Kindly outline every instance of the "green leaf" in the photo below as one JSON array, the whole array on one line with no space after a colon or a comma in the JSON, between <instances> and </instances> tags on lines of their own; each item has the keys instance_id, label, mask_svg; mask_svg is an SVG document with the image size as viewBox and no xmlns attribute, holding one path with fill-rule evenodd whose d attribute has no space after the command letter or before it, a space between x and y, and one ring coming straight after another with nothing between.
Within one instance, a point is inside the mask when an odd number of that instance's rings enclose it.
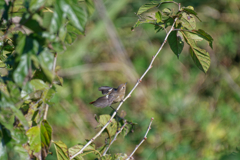
<instances>
[{"instance_id":1,"label":"green leaf","mask_svg":"<svg viewBox=\"0 0 240 160\"><path fill-rule=\"evenodd\" d=\"M59 53L59 52L63 52L64 51L63 44L59 42L56 42L52 43L52 46L55 51Z\"/></svg>"},{"instance_id":2,"label":"green leaf","mask_svg":"<svg viewBox=\"0 0 240 160\"><path fill-rule=\"evenodd\" d=\"M155 18L157 19L157 23L163 22L162 21L162 16L160 12L159 11L155 13Z\"/></svg>"},{"instance_id":3,"label":"green leaf","mask_svg":"<svg viewBox=\"0 0 240 160\"><path fill-rule=\"evenodd\" d=\"M213 38L207 33L203 30L201 29L197 30L193 30L192 32L193 32L199 36L203 38L209 42L209 45L212 49L213 47L212 46Z\"/></svg>"},{"instance_id":4,"label":"green leaf","mask_svg":"<svg viewBox=\"0 0 240 160\"><path fill-rule=\"evenodd\" d=\"M191 48L190 46L190 53L193 60L199 69L203 71L205 73L206 73L210 66L210 58L209 54L206 50L198 48L199 47Z\"/></svg>"},{"instance_id":5,"label":"green leaf","mask_svg":"<svg viewBox=\"0 0 240 160\"><path fill-rule=\"evenodd\" d=\"M186 34L188 38L194 40L196 43L198 41L202 41L203 39L203 38L196 34L191 31L185 31L185 36Z\"/></svg>"},{"instance_id":6,"label":"green leaf","mask_svg":"<svg viewBox=\"0 0 240 160\"><path fill-rule=\"evenodd\" d=\"M178 36L178 31L172 31L169 36L168 38L168 42L172 51L173 51L175 55L179 58L179 56L183 49L184 45L184 43L181 36L179 34Z\"/></svg>"},{"instance_id":7,"label":"green leaf","mask_svg":"<svg viewBox=\"0 0 240 160\"><path fill-rule=\"evenodd\" d=\"M185 29L190 30L194 30L196 27L196 23L195 18L190 15L186 14L187 13L182 13L182 15L180 19L179 18L178 23L181 23L184 30Z\"/></svg>"},{"instance_id":8,"label":"green leaf","mask_svg":"<svg viewBox=\"0 0 240 160\"><path fill-rule=\"evenodd\" d=\"M117 128L117 123L115 119L112 120L112 121L106 128L107 133L110 137L116 134ZM99 123L101 123L97 126L99 127L102 127L110 120L111 116L109 115L100 115L99 119Z\"/></svg>"},{"instance_id":9,"label":"green leaf","mask_svg":"<svg viewBox=\"0 0 240 160\"><path fill-rule=\"evenodd\" d=\"M13 99L14 101L12 102L17 103L20 99L19 100L20 91L18 87L14 82L10 81L8 81L7 84L8 91L10 95Z\"/></svg>"},{"instance_id":10,"label":"green leaf","mask_svg":"<svg viewBox=\"0 0 240 160\"><path fill-rule=\"evenodd\" d=\"M53 96L55 95L56 91L54 87L54 86L48 90L45 91L47 92L44 92L42 96L43 96L43 100L45 103L49 103Z\"/></svg>"},{"instance_id":11,"label":"green leaf","mask_svg":"<svg viewBox=\"0 0 240 160\"><path fill-rule=\"evenodd\" d=\"M35 126L31 128L26 132L26 134L28 137L29 141L30 149L36 153L40 152L41 148L41 139L40 132L40 128L39 126Z\"/></svg>"},{"instance_id":12,"label":"green leaf","mask_svg":"<svg viewBox=\"0 0 240 160\"><path fill-rule=\"evenodd\" d=\"M172 10L169 8L164 8L162 11L165 16L168 16L172 14Z\"/></svg>"},{"instance_id":13,"label":"green leaf","mask_svg":"<svg viewBox=\"0 0 240 160\"><path fill-rule=\"evenodd\" d=\"M95 10L94 4L93 0L85 0L87 8L88 15L91 16Z\"/></svg>"},{"instance_id":14,"label":"green leaf","mask_svg":"<svg viewBox=\"0 0 240 160\"><path fill-rule=\"evenodd\" d=\"M28 66L30 59L28 55L27 54L23 54L25 55L22 55L20 59L20 63L18 65L16 69L13 73L13 78L16 83L20 86L22 86L25 78L28 74Z\"/></svg>"},{"instance_id":15,"label":"green leaf","mask_svg":"<svg viewBox=\"0 0 240 160\"><path fill-rule=\"evenodd\" d=\"M155 34L156 33L157 33L162 30L164 29L164 25L154 25Z\"/></svg>"},{"instance_id":16,"label":"green leaf","mask_svg":"<svg viewBox=\"0 0 240 160\"><path fill-rule=\"evenodd\" d=\"M70 19L71 23L83 33L85 29L84 30L87 19L87 15L85 11L82 7L78 5L78 1L76 0L68 1L70 0L60 0L60 6L64 14L65 13L66 13L68 18Z\"/></svg>"},{"instance_id":17,"label":"green leaf","mask_svg":"<svg viewBox=\"0 0 240 160\"><path fill-rule=\"evenodd\" d=\"M50 71L51 71L53 67L53 63L54 57L53 53L52 53L47 49L46 48L38 55L38 59L42 67L48 69Z\"/></svg>"},{"instance_id":18,"label":"green leaf","mask_svg":"<svg viewBox=\"0 0 240 160\"><path fill-rule=\"evenodd\" d=\"M68 148L67 148L66 144L61 141L56 141L58 142L53 142L56 150L57 156L57 160L69 160Z\"/></svg>"},{"instance_id":19,"label":"green leaf","mask_svg":"<svg viewBox=\"0 0 240 160\"><path fill-rule=\"evenodd\" d=\"M44 6L46 0L31 0L30 3L30 10L33 12L37 10L41 7Z\"/></svg>"},{"instance_id":20,"label":"green leaf","mask_svg":"<svg viewBox=\"0 0 240 160\"><path fill-rule=\"evenodd\" d=\"M196 12L192 9L189 8L191 7L187 8L183 8L182 10L188 14L191 14L195 16L200 20L198 21L201 21L199 17L198 17Z\"/></svg>"},{"instance_id":21,"label":"green leaf","mask_svg":"<svg viewBox=\"0 0 240 160\"><path fill-rule=\"evenodd\" d=\"M49 86L40 79L34 79L30 81L30 83L36 92L37 89L38 90L43 90L49 88Z\"/></svg>"},{"instance_id":22,"label":"green leaf","mask_svg":"<svg viewBox=\"0 0 240 160\"><path fill-rule=\"evenodd\" d=\"M51 71L50 71L46 68L42 67L41 70L36 70L34 74L32 79L40 79L44 81L45 82L47 82L52 83L53 79L53 75Z\"/></svg>"},{"instance_id":23,"label":"green leaf","mask_svg":"<svg viewBox=\"0 0 240 160\"><path fill-rule=\"evenodd\" d=\"M36 33L41 32L45 30L41 25L40 27L40 24L37 20L33 19L29 13L27 13L23 15L21 20L20 23L22 25L23 25ZM38 19L40 19L39 16Z\"/></svg>"},{"instance_id":24,"label":"green leaf","mask_svg":"<svg viewBox=\"0 0 240 160\"><path fill-rule=\"evenodd\" d=\"M26 119L20 110L14 106L11 106L11 108L14 114L20 121L22 125L26 128L30 127L29 126L28 123Z\"/></svg>"},{"instance_id":25,"label":"green leaf","mask_svg":"<svg viewBox=\"0 0 240 160\"><path fill-rule=\"evenodd\" d=\"M68 23L66 27L67 27L67 31L73 33L77 35L79 35L84 34L76 28L72 23Z\"/></svg>"},{"instance_id":26,"label":"green leaf","mask_svg":"<svg viewBox=\"0 0 240 160\"><path fill-rule=\"evenodd\" d=\"M49 150L52 138L52 128L49 123L45 120L44 119L41 123L41 129L40 127L41 135L41 143L43 150L44 148L47 153L48 151Z\"/></svg>"},{"instance_id":27,"label":"green leaf","mask_svg":"<svg viewBox=\"0 0 240 160\"><path fill-rule=\"evenodd\" d=\"M13 129L15 130L11 131L11 135L13 139L14 139L16 144L21 144L19 145L27 143L28 138L27 137L25 133L25 130L22 128L15 128Z\"/></svg>"},{"instance_id":28,"label":"green leaf","mask_svg":"<svg viewBox=\"0 0 240 160\"><path fill-rule=\"evenodd\" d=\"M140 7L137 13L137 15L141 14L149 10L150 9L151 9L158 6L160 3L152 2L145 4Z\"/></svg>"},{"instance_id":29,"label":"green leaf","mask_svg":"<svg viewBox=\"0 0 240 160\"><path fill-rule=\"evenodd\" d=\"M76 34L69 32L68 31L65 38L65 42L70 45L71 44L74 42L77 37Z\"/></svg>"},{"instance_id":30,"label":"green leaf","mask_svg":"<svg viewBox=\"0 0 240 160\"><path fill-rule=\"evenodd\" d=\"M78 159L82 160L82 157L86 155L94 152L97 152L96 154L97 154L99 153L96 151L95 146L96 145L92 144L88 146L84 149L84 150L82 154L77 156L76 159ZM70 148L69 149L69 153L70 157L72 156L82 149L84 145L83 144L79 144L74 146Z\"/></svg>"},{"instance_id":31,"label":"green leaf","mask_svg":"<svg viewBox=\"0 0 240 160\"><path fill-rule=\"evenodd\" d=\"M48 122L45 120L43 120L40 125L40 128L39 126L35 126L29 129L26 133L28 137L29 140L30 150L32 150L34 153L35 154L41 151L43 159L46 157L49 151L48 152L51 143L52 135L52 129Z\"/></svg>"},{"instance_id":32,"label":"green leaf","mask_svg":"<svg viewBox=\"0 0 240 160\"><path fill-rule=\"evenodd\" d=\"M51 28L51 22L53 15L53 13L49 12L43 12L42 15L43 13L42 27L47 28L49 28L49 25Z\"/></svg>"},{"instance_id":33,"label":"green leaf","mask_svg":"<svg viewBox=\"0 0 240 160\"><path fill-rule=\"evenodd\" d=\"M8 6L6 2L4 5L4 11L2 15L2 18L6 20L7 22L9 18L9 13L8 15L9 11L9 10L12 5L12 1L9 1Z\"/></svg>"},{"instance_id":34,"label":"green leaf","mask_svg":"<svg viewBox=\"0 0 240 160\"><path fill-rule=\"evenodd\" d=\"M60 7L59 0L57 1L56 2L54 6L54 12L51 20L50 31L52 33L54 33L58 31L59 29L63 24L63 14L64 16L63 12Z\"/></svg>"},{"instance_id":35,"label":"green leaf","mask_svg":"<svg viewBox=\"0 0 240 160\"><path fill-rule=\"evenodd\" d=\"M6 144L10 141L11 141L12 138L11 137L9 130L7 130L0 122L0 137L1 141L0 146L0 159L7 160L8 160L8 156Z\"/></svg>"},{"instance_id":36,"label":"green leaf","mask_svg":"<svg viewBox=\"0 0 240 160\"><path fill-rule=\"evenodd\" d=\"M189 52L190 50L190 54L194 62L200 70L201 70L205 73L206 73L210 66L210 58L209 54L206 50L202 49L201 50L198 46L197 48L195 41L188 36L188 34L187 34L183 31L181 31L184 37L186 42L188 43L190 47Z\"/></svg>"}]
</instances>

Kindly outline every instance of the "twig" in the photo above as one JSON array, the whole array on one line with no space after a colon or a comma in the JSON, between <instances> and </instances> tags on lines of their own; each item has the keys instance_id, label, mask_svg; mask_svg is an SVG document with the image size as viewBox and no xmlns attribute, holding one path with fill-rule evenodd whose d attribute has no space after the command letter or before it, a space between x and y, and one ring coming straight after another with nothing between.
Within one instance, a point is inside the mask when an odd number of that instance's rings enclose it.
<instances>
[{"instance_id":1,"label":"twig","mask_svg":"<svg viewBox=\"0 0 240 160\"><path fill-rule=\"evenodd\" d=\"M103 156L105 156L108 150L113 143L115 141L116 141L117 136L120 134L126 125L127 123L127 121L125 121L123 125L120 129L121 130L117 131L113 139L108 146L102 155Z\"/></svg>"},{"instance_id":2,"label":"twig","mask_svg":"<svg viewBox=\"0 0 240 160\"><path fill-rule=\"evenodd\" d=\"M117 112L125 101L130 97L132 93L140 83L149 70L152 68L152 65L155 59L160 52L162 48L167 41L167 39L169 35L172 31L174 28L175 23L177 19L176 17L174 21L174 22L171 28L168 33L167 33L163 43L162 44L157 52L153 57L151 62L150 63L149 67L147 69L140 78L132 89L128 94L119 104L116 110L113 114L109 121L105 124L99 132L89 141L87 142L89 143L85 144L85 146L81 147L83 148L71 157L70 156L70 160L77 156L78 155L84 152L82 151L93 142L105 129L112 121L112 120L115 116Z\"/></svg>"},{"instance_id":3,"label":"twig","mask_svg":"<svg viewBox=\"0 0 240 160\"><path fill-rule=\"evenodd\" d=\"M55 77L55 72L57 57L57 52L55 52L54 55L53 68L52 69L53 77ZM44 120L48 119L47 118L47 115L49 107L49 106L47 103L46 106L44 114ZM50 86L51 89L52 85L52 83Z\"/></svg>"},{"instance_id":4,"label":"twig","mask_svg":"<svg viewBox=\"0 0 240 160\"><path fill-rule=\"evenodd\" d=\"M147 139L147 135L150 129L151 129L151 125L154 118L151 118L151 120L146 133L144 137L141 142L137 145L133 151L126 160L130 160L128 159L132 158L132 156L143 142Z\"/></svg>"}]
</instances>

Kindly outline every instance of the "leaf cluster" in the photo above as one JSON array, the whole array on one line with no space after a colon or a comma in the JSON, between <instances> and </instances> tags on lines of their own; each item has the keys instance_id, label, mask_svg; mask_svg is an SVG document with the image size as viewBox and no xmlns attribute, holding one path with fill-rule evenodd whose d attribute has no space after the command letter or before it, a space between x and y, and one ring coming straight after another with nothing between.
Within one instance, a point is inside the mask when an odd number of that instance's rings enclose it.
<instances>
[{"instance_id":1,"label":"leaf cluster","mask_svg":"<svg viewBox=\"0 0 240 160\"><path fill-rule=\"evenodd\" d=\"M172 31L167 39L171 49L178 58L179 58L184 46L184 42L189 45L189 53L197 67L205 73L207 72L210 66L210 58L209 53L205 50L197 46L198 41L206 40L211 48L214 46L212 46L213 38L207 33L201 29L196 29L196 22L195 18L200 20L197 14L192 6L184 7L180 7L180 4L173 1L164 1L162 2L154 2L148 3L140 7L137 13L137 15L139 18L136 23L132 28L132 30L142 24L146 23L154 25L155 33L165 30L166 32L168 27L174 25L174 30ZM177 9L173 7L173 8L164 7L165 3L169 3L177 5Z\"/></svg>"},{"instance_id":2,"label":"leaf cluster","mask_svg":"<svg viewBox=\"0 0 240 160\"><path fill-rule=\"evenodd\" d=\"M78 35L83 35L87 18L92 11L91 6L92 2L88 0L83 3L76 0L35 0L33 1L23 0L11 1L0 1L0 65L1 69L0 88L0 137L2 141L0 145L1 150L0 159L22 159L45 159L48 154L52 139L52 128L48 121L44 117L46 106L53 106L51 100L56 92L56 85L63 85L63 79L57 74L58 68L54 62L57 58L57 54L64 51L67 45L72 44L76 39Z\"/></svg>"}]
</instances>

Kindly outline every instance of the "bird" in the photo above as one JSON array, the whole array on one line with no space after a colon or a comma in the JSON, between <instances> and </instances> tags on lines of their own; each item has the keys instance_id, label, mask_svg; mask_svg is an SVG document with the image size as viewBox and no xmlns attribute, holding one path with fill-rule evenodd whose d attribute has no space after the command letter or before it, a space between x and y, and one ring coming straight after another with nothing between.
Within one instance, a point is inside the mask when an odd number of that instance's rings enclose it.
<instances>
[{"instance_id":1,"label":"bird","mask_svg":"<svg viewBox=\"0 0 240 160\"><path fill-rule=\"evenodd\" d=\"M123 83L125 84L121 84L117 87L119 88L115 88L106 86L99 87L98 90L101 91L104 96L100 97L96 100L92 102L89 103L92 104L96 107L105 108L103 107L111 106L111 104L117 103L123 100L124 96L125 96L126 86L127 83Z\"/></svg>"}]
</instances>

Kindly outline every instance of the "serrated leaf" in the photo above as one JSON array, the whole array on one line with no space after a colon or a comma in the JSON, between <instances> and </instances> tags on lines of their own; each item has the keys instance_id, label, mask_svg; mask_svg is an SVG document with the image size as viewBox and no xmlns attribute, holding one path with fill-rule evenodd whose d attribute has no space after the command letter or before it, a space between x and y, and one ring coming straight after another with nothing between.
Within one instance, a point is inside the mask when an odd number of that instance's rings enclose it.
<instances>
[{"instance_id":1,"label":"serrated leaf","mask_svg":"<svg viewBox=\"0 0 240 160\"><path fill-rule=\"evenodd\" d=\"M145 4L140 7L137 13L138 15L143 13L149 10L150 9L151 9L158 6L160 3L152 2Z\"/></svg>"},{"instance_id":2,"label":"serrated leaf","mask_svg":"<svg viewBox=\"0 0 240 160\"><path fill-rule=\"evenodd\" d=\"M78 159L82 160L82 157L86 155L91 153L96 152L95 145L90 145L88 146L84 149L84 150L82 154L77 156L76 159ZM84 145L83 144L79 144L74 146L70 148L69 148L68 152L69 150L69 153L70 157L77 153L77 152L81 150Z\"/></svg>"},{"instance_id":3,"label":"serrated leaf","mask_svg":"<svg viewBox=\"0 0 240 160\"><path fill-rule=\"evenodd\" d=\"M30 17L33 16L28 13L25 14L24 13L20 22L20 24L28 28L36 33L41 32L45 30L41 25L40 27L40 23L36 20Z\"/></svg>"},{"instance_id":4,"label":"serrated leaf","mask_svg":"<svg viewBox=\"0 0 240 160\"><path fill-rule=\"evenodd\" d=\"M193 60L199 69L203 71L205 73L207 72L210 66L210 58L209 54L206 50L202 49L201 49L197 47L191 48L190 46L190 53Z\"/></svg>"},{"instance_id":5,"label":"serrated leaf","mask_svg":"<svg viewBox=\"0 0 240 160\"><path fill-rule=\"evenodd\" d=\"M168 42L172 51L173 51L175 55L179 58L179 56L183 49L184 45L184 43L181 37L176 34L179 32L175 31L172 31L169 36L168 38Z\"/></svg>"},{"instance_id":6,"label":"serrated leaf","mask_svg":"<svg viewBox=\"0 0 240 160\"><path fill-rule=\"evenodd\" d=\"M165 8L161 11L165 14L163 15L169 16L172 12L173 11L169 8Z\"/></svg>"},{"instance_id":7,"label":"serrated leaf","mask_svg":"<svg viewBox=\"0 0 240 160\"><path fill-rule=\"evenodd\" d=\"M31 11L35 11L44 5L44 4L46 0L31 0L30 3L30 9Z\"/></svg>"},{"instance_id":8,"label":"serrated leaf","mask_svg":"<svg viewBox=\"0 0 240 160\"><path fill-rule=\"evenodd\" d=\"M200 41L204 40L203 39L203 38L196 34L191 31L186 31L184 32L186 36L190 39L194 40L195 42Z\"/></svg>"},{"instance_id":9,"label":"serrated leaf","mask_svg":"<svg viewBox=\"0 0 240 160\"><path fill-rule=\"evenodd\" d=\"M50 147L51 142L52 138L52 128L48 122L49 121L43 120L41 123L40 132L41 130L41 141L42 149L43 149L47 150L45 151L48 152L48 150Z\"/></svg>"},{"instance_id":10,"label":"serrated leaf","mask_svg":"<svg viewBox=\"0 0 240 160\"><path fill-rule=\"evenodd\" d=\"M30 58L29 57L27 54L25 54L21 56L20 62L17 67L13 73L13 78L16 83L20 86L24 85L23 84L23 82L28 73L28 66Z\"/></svg>"},{"instance_id":11,"label":"serrated leaf","mask_svg":"<svg viewBox=\"0 0 240 160\"><path fill-rule=\"evenodd\" d=\"M157 33L162 30L164 29L164 25L154 25L155 34L156 33Z\"/></svg>"},{"instance_id":12,"label":"serrated leaf","mask_svg":"<svg viewBox=\"0 0 240 160\"><path fill-rule=\"evenodd\" d=\"M51 20L50 31L52 33L53 33L57 32L62 25L63 23L63 14L64 16L63 12L60 7L59 1L56 1L56 4L54 6L54 12Z\"/></svg>"},{"instance_id":13,"label":"serrated leaf","mask_svg":"<svg viewBox=\"0 0 240 160\"><path fill-rule=\"evenodd\" d=\"M189 44L190 47L189 52L190 50L190 54L194 62L200 70L201 70L205 73L206 73L210 66L210 57L208 52L207 51L196 46L196 42L192 39L189 37L188 36L184 31L181 31L184 37L185 41Z\"/></svg>"},{"instance_id":14,"label":"serrated leaf","mask_svg":"<svg viewBox=\"0 0 240 160\"><path fill-rule=\"evenodd\" d=\"M36 92L37 89L38 90L43 90L49 88L49 86L40 79L34 79L30 81L30 83Z\"/></svg>"},{"instance_id":15,"label":"serrated leaf","mask_svg":"<svg viewBox=\"0 0 240 160\"><path fill-rule=\"evenodd\" d=\"M56 150L57 156L57 160L69 160L69 156L68 149L66 145L66 144L61 141L56 141L58 142L54 142L54 145Z\"/></svg>"},{"instance_id":16,"label":"serrated leaf","mask_svg":"<svg viewBox=\"0 0 240 160\"><path fill-rule=\"evenodd\" d=\"M131 31L134 31L135 28L139 26L140 23L141 25L140 20L139 20L134 24L135 25L131 27Z\"/></svg>"},{"instance_id":17,"label":"serrated leaf","mask_svg":"<svg viewBox=\"0 0 240 160\"><path fill-rule=\"evenodd\" d=\"M163 22L162 21L162 16L160 12L159 11L155 13L155 18L157 19L157 23Z\"/></svg>"},{"instance_id":18,"label":"serrated leaf","mask_svg":"<svg viewBox=\"0 0 240 160\"><path fill-rule=\"evenodd\" d=\"M187 13L182 13L182 15L178 22L182 24L183 29L192 30L194 30L196 27L196 23L195 18L190 15L186 14Z\"/></svg>"},{"instance_id":19,"label":"serrated leaf","mask_svg":"<svg viewBox=\"0 0 240 160\"><path fill-rule=\"evenodd\" d=\"M47 28L49 28L50 24L51 26L51 22L53 14L54 13L48 12L43 12L42 15L43 13L42 19L43 17L42 22L42 27Z\"/></svg>"},{"instance_id":20,"label":"serrated leaf","mask_svg":"<svg viewBox=\"0 0 240 160\"><path fill-rule=\"evenodd\" d=\"M174 21L174 19L169 17L168 19L164 20L164 22L165 28L166 28L173 25Z\"/></svg>"},{"instance_id":21,"label":"serrated leaf","mask_svg":"<svg viewBox=\"0 0 240 160\"><path fill-rule=\"evenodd\" d=\"M18 87L14 82L10 81L8 81L7 84L8 91L10 95L14 100L13 102L16 103L20 100L19 98L20 92L20 91Z\"/></svg>"},{"instance_id":22,"label":"serrated leaf","mask_svg":"<svg viewBox=\"0 0 240 160\"><path fill-rule=\"evenodd\" d=\"M196 12L193 10L189 8L183 8L182 10L188 14L192 14L193 15L199 19L199 21L201 21L199 17L198 17Z\"/></svg>"},{"instance_id":23,"label":"serrated leaf","mask_svg":"<svg viewBox=\"0 0 240 160\"><path fill-rule=\"evenodd\" d=\"M76 0L69 1L65 0L60 0L60 4L59 2L62 11L65 13L66 13L67 17L70 19L71 23L83 33L85 29L84 30L87 19L87 15L85 11L82 7L78 5L78 1Z\"/></svg>"},{"instance_id":24,"label":"serrated leaf","mask_svg":"<svg viewBox=\"0 0 240 160\"><path fill-rule=\"evenodd\" d=\"M48 69L50 71L51 71L53 67L53 63L54 57L53 53L52 53L47 49L46 48L38 55L38 59L42 67Z\"/></svg>"},{"instance_id":25,"label":"serrated leaf","mask_svg":"<svg viewBox=\"0 0 240 160\"><path fill-rule=\"evenodd\" d=\"M115 135L115 134L117 130L117 123L115 119L113 119L111 123L106 127L107 133L110 137L114 135ZM99 119L99 123L101 123L97 126L99 127L102 127L110 120L111 116L109 115L100 115Z\"/></svg>"},{"instance_id":26,"label":"serrated leaf","mask_svg":"<svg viewBox=\"0 0 240 160\"><path fill-rule=\"evenodd\" d=\"M76 40L77 36L76 34L69 32L68 31L65 38L65 42L70 45Z\"/></svg>"},{"instance_id":27,"label":"serrated leaf","mask_svg":"<svg viewBox=\"0 0 240 160\"><path fill-rule=\"evenodd\" d=\"M41 71L40 69L35 71L35 72L32 79L40 79L44 81L45 82L47 82L52 83L53 79L53 75L52 72L47 69L48 68L41 67Z\"/></svg>"},{"instance_id":28,"label":"serrated leaf","mask_svg":"<svg viewBox=\"0 0 240 160\"><path fill-rule=\"evenodd\" d=\"M84 34L80 31L75 27L74 27L72 23L68 23L66 27L67 27L67 31L73 33L77 35L79 35Z\"/></svg>"},{"instance_id":29,"label":"serrated leaf","mask_svg":"<svg viewBox=\"0 0 240 160\"><path fill-rule=\"evenodd\" d=\"M91 16L95 10L95 9L94 5L93 0L85 0L87 8L88 15Z\"/></svg>"},{"instance_id":30,"label":"serrated leaf","mask_svg":"<svg viewBox=\"0 0 240 160\"><path fill-rule=\"evenodd\" d=\"M52 129L48 122L45 120L43 120L40 125L40 128L39 126L35 126L29 129L26 133L26 136L27 134L29 140L30 150L31 150L36 154L41 151L42 155L42 157L44 160L49 151L48 152L51 143L52 135Z\"/></svg>"},{"instance_id":31,"label":"serrated leaf","mask_svg":"<svg viewBox=\"0 0 240 160\"><path fill-rule=\"evenodd\" d=\"M11 106L11 108L14 114L20 121L22 125L26 128L30 127L29 126L28 123L26 119L20 110L14 106Z\"/></svg>"},{"instance_id":32,"label":"serrated leaf","mask_svg":"<svg viewBox=\"0 0 240 160\"><path fill-rule=\"evenodd\" d=\"M212 49L213 47L212 46L213 38L207 33L203 30L201 29L197 30L193 30L192 32L203 38L209 42L209 45Z\"/></svg>"},{"instance_id":33,"label":"serrated leaf","mask_svg":"<svg viewBox=\"0 0 240 160\"><path fill-rule=\"evenodd\" d=\"M62 42L55 42L51 44L53 45L52 46L55 51L59 53L59 52L63 52L64 51L63 44L60 43Z\"/></svg>"},{"instance_id":34,"label":"serrated leaf","mask_svg":"<svg viewBox=\"0 0 240 160\"><path fill-rule=\"evenodd\" d=\"M53 96L55 95L56 91L54 87L51 88L42 94L43 98L43 100L45 103L49 103Z\"/></svg>"},{"instance_id":35,"label":"serrated leaf","mask_svg":"<svg viewBox=\"0 0 240 160\"><path fill-rule=\"evenodd\" d=\"M40 128L39 126L35 126L31 128L26 132L26 134L28 137L29 141L30 149L36 153L38 153L41 149L41 139L40 132Z\"/></svg>"}]
</instances>

